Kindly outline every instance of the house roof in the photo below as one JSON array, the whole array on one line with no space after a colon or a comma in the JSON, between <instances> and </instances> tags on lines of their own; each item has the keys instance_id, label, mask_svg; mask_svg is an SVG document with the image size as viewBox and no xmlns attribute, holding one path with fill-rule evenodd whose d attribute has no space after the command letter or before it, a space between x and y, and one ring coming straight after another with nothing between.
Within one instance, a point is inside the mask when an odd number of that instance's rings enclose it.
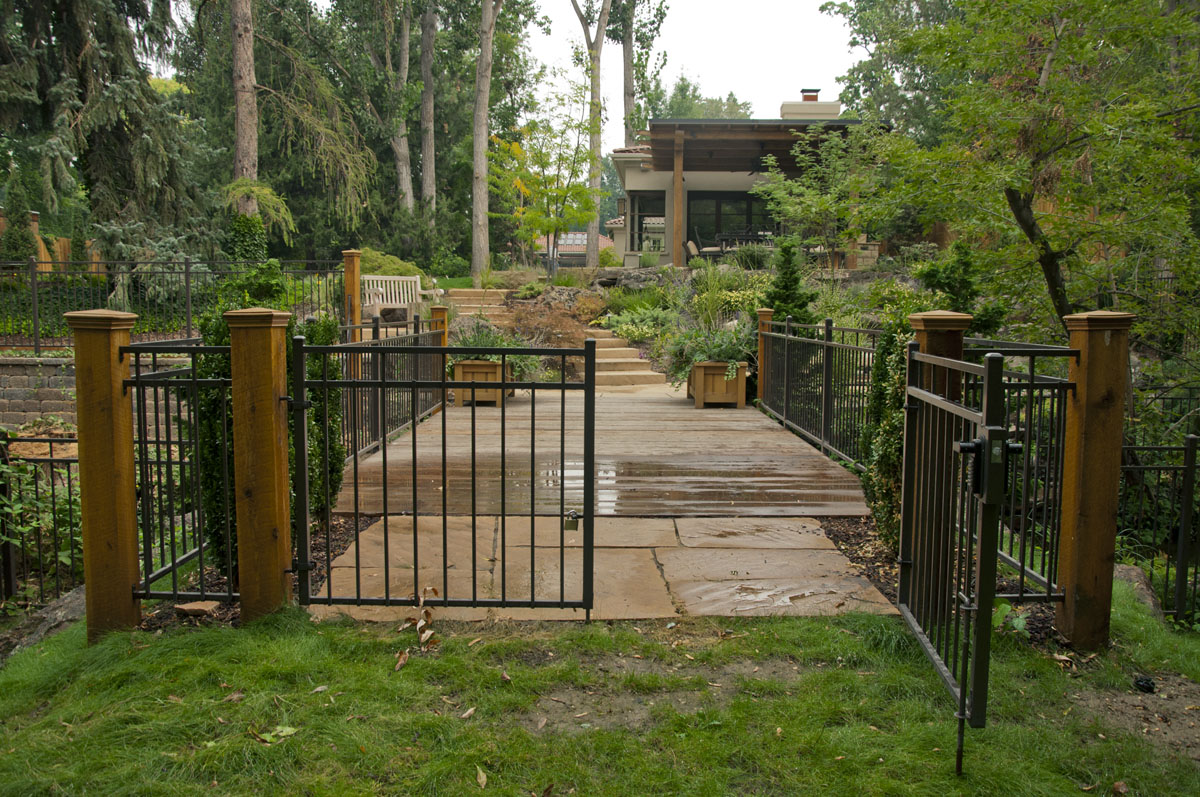
<instances>
[{"instance_id":1,"label":"house roof","mask_svg":"<svg viewBox=\"0 0 1200 797\"><path fill-rule=\"evenodd\" d=\"M680 136L683 146L683 171L754 172L763 171L763 157L774 154L784 171L793 172L799 170L790 151L796 140L794 132L815 125L842 130L861 123L857 120L840 119L820 120L732 120L654 119L649 124L651 165L655 171L673 171L676 136Z\"/></svg>"}]
</instances>

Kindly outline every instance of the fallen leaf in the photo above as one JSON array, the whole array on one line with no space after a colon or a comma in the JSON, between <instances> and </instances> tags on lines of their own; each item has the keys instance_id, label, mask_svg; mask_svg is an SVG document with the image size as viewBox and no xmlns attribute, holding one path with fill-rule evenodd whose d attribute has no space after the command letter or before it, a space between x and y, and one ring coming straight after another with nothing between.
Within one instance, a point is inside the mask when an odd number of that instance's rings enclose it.
<instances>
[{"instance_id":1,"label":"fallen leaf","mask_svg":"<svg viewBox=\"0 0 1200 797\"><path fill-rule=\"evenodd\" d=\"M684 655L686 659L693 661L695 661L695 659L692 655L685 653Z\"/></svg>"},{"instance_id":2,"label":"fallen leaf","mask_svg":"<svg viewBox=\"0 0 1200 797\"><path fill-rule=\"evenodd\" d=\"M501 678L503 682L511 682L511 678L506 671L502 671Z\"/></svg>"},{"instance_id":3,"label":"fallen leaf","mask_svg":"<svg viewBox=\"0 0 1200 797\"><path fill-rule=\"evenodd\" d=\"M477 764L476 769L476 781L481 789L485 788L487 783L487 775Z\"/></svg>"},{"instance_id":4,"label":"fallen leaf","mask_svg":"<svg viewBox=\"0 0 1200 797\"><path fill-rule=\"evenodd\" d=\"M402 632L416 625L417 621L417 618L410 618L412 617L406 619L404 623L397 629L397 632Z\"/></svg>"},{"instance_id":5,"label":"fallen leaf","mask_svg":"<svg viewBox=\"0 0 1200 797\"><path fill-rule=\"evenodd\" d=\"M244 697L244 693L241 691L236 691L223 698L222 702L233 703L241 702Z\"/></svg>"},{"instance_id":6,"label":"fallen leaf","mask_svg":"<svg viewBox=\"0 0 1200 797\"><path fill-rule=\"evenodd\" d=\"M219 716L215 719L217 719L218 723L224 725L229 723L221 717Z\"/></svg>"},{"instance_id":7,"label":"fallen leaf","mask_svg":"<svg viewBox=\"0 0 1200 797\"><path fill-rule=\"evenodd\" d=\"M1118 781L1113 784L1112 791L1113 795L1123 795L1129 793L1129 788L1124 781Z\"/></svg>"},{"instance_id":8,"label":"fallen leaf","mask_svg":"<svg viewBox=\"0 0 1200 797\"><path fill-rule=\"evenodd\" d=\"M409 654L407 650L397 653L397 660L393 671L399 671L407 662L409 658Z\"/></svg>"},{"instance_id":9,"label":"fallen leaf","mask_svg":"<svg viewBox=\"0 0 1200 797\"><path fill-rule=\"evenodd\" d=\"M281 738L285 738L293 735L297 733L299 729L289 726L276 726L273 732L276 737Z\"/></svg>"},{"instance_id":10,"label":"fallen leaf","mask_svg":"<svg viewBox=\"0 0 1200 797\"><path fill-rule=\"evenodd\" d=\"M581 718L586 716L590 713L585 711L585 712L580 713L573 716L576 718Z\"/></svg>"},{"instance_id":11,"label":"fallen leaf","mask_svg":"<svg viewBox=\"0 0 1200 797\"><path fill-rule=\"evenodd\" d=\"M435 633L433 629L427 629L421 633L420 638L420 643L423 645L427 643L432 637Z\"/></svg>"},{"instance_id":12,"label":"fallen leaf","mask_svg":"<svg viewBox=\"0 0 1200 797\"><path fill-rule=\"evenodd\" d=\"M472 647L476 644L482 641L483 638L475 638L468 643L468 647Z\"/></svg>"},{"instance_id":13,"label":"fallen leaf","mask_svg":"<svg viewBox=\"0 0 1200 797\"><path fill-rule=\"evenodd\" d=\"M175 695L168 695L167 700L174 703L181 704L183 703L183 699Z\"/></svg>"},{"instance_id":14,"label":"fallen leaf","mask_svg":"<svg viewBox=\"0 0 1200 797\"><path fill-rule=\"evenodd\" d=\"M468 719L473 716L476 711L476 707L472 707L460 715L460 719Z\"/></svg>"},{"instance_id":15,"label":"fallen leaf","mask_svg":"<svg viewBox=\"0 0 1200 797\"><path fill-rule=\"evenodd\" d=\"M328 690L330 688L326 685L321 685L314 688L310 693L311 694L322 693Z\"/></svg>"},{"instance_id":16,"label":"fallen leaf","mask_svg":"<svg viewBox=\"0 0 1200 797\"><path fill-rule=\"evenodd\" d=\"M775 732L777 737L781 736L782 732L782 728L778 726L775 730Z\"/></svg>"},{"instance_id":17,"label":"fallen leaf","mask_svg":"<svg viewBox=\"0 0 1200 797\"><path fill-rule=\"evenodd\" d=\"M833 759L836 761L844 760L845 758L845 756L843 754L842 756L838 756Z\"/></svg>"},{"instance_id":18,"label":"fallen leaf","mask_svg":"<svg viewBox=\"0 0 1200 797\"><path fill-rule=\"evenodd\" d=\"M1080 786L1080 790L1086 792L1091 791L1097 787L1100 784L1097 783L1085 786Z\"/></svg>"},{"instance_id":19,"label":"fallen leaf","mask_svg":"<svg viewBox=\"0 0 1200 797\"><path fill-rule=\"evenodd\" d=\"M537 730L540 730L544 728L548 721L546 717L542 717L539 721L537 725Z\"/></svg>"}]
</instances>

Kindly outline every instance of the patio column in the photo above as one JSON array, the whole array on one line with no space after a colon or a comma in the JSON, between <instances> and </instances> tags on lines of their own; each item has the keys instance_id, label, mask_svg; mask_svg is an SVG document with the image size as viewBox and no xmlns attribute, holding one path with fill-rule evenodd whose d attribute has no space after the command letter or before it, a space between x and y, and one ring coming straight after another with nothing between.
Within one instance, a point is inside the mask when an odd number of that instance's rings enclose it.
<instances>
[{"instance_id":1,"label":"patio column","mask_svg":"<svg viewBox=\"0 0 1200 797\"><path fill-rule=\"evenodd\" d=\"M673 258L677 267L687 266L687 254L684 224L684 196L683 167L684 135L682 131L676 129L674 137L674 155L672 184L673 196L672 228L674 253Z\"/></svg>"}]
</instances>

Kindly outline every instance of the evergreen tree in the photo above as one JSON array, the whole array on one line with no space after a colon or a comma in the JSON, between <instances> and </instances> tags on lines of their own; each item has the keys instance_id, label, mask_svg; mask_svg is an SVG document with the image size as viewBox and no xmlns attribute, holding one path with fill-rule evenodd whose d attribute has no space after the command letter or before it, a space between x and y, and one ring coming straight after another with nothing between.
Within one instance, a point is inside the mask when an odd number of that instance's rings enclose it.
<instances>
[{"instance_id":1,"label":"evergreen tree","mask_svg":"<svg viewBox=\"0 0 1200 797\"><path fill-rule=\"evenodd\" d=\"M7 187L5 201L5 213L7 224L5 231L0 237L0 263L24 262L37 255L37 244L30 226L29 202L20 178L20 173L14 170Z\"/></svg>"},{"instance_id":2,"label":"evergreen tree","mask_svg":"<svg viewBox=\"0 0 1200 797\"><path fill-rule=\"evenodd\" d=\"M817 291L804 288L797 261L795 244L789 241L782 243L777 254L777 271L765 298L765 304L774 310L774 320L783 321L790 315L794 324L814 324L817 320L808 305L817 298Z\"/></svg>"}]
</instances>

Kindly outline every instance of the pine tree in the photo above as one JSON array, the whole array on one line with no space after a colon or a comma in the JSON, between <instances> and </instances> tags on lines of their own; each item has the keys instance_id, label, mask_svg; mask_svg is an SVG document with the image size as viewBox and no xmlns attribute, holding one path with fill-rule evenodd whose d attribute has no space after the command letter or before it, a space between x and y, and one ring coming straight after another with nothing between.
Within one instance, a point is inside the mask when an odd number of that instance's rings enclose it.
<instances>
[{"instance_id":1,"label":"pine tree","mask_svg":"<svg viewBox=\"0 0 1200 797\"><path fill-rule=\"evenodd\" d=\"M765 298L765 305L774 310L774 320L783 321L790 315L794 324L815 324L817 319L808 305L817 298L817 291L804 288L799 270L794 242L787 241L781 245L777 255L777 268L775 276Z\"/></svg>"},{"instance_id":2,"label":"pine tree","mask_svg":"<svg viewBox=\"0 0 1200 797\"><path fill-rule=\"evenodd\" d=\"M9 263L22 263L37 255L37 244L30 226L29 202L19 172L14 170L8 183L5 200L5 213L7 224L5 231L0 237L0 262Z\"/></svg>"}]
</instances>

